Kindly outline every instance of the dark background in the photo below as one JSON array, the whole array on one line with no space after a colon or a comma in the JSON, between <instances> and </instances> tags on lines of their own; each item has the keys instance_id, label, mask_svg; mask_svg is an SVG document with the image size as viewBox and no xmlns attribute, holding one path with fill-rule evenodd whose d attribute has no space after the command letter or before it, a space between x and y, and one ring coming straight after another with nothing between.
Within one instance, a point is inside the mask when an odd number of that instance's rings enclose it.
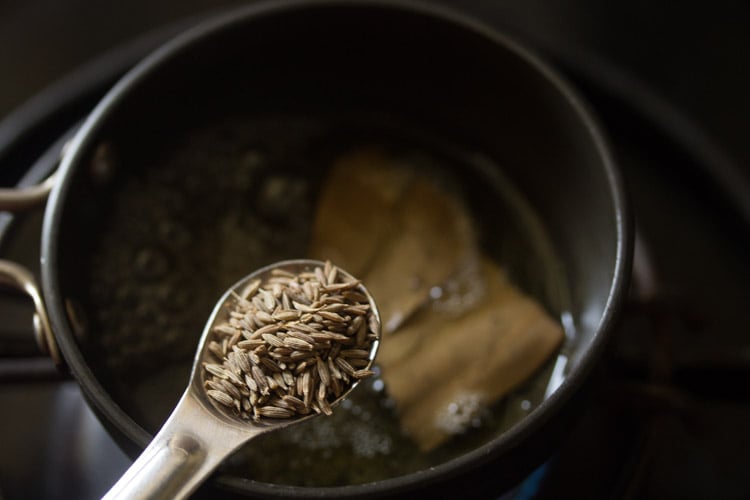
<instances>
[{"instance_id":1,"label":"dark background","mask_svg":"<svg viewBox=\"0 0 750 500\"><path fill-rule=\"evenodd\" d=\"M607 66L608 76L627 86L644 85L666 104L681 109L740 165L750 165L750 54L750 3L742 0L721 0L710 2L673 2L582 0L559 2L540 0L448 1L444 4L465 10L505 30L549 55L561 55L590 70ZM3 0L0 4L0 117L4 116L58 78L107 51L164 25L213 10L240 4L224 0L132 0L125 2L86 0Z\"/></svg>"}]
</instances>

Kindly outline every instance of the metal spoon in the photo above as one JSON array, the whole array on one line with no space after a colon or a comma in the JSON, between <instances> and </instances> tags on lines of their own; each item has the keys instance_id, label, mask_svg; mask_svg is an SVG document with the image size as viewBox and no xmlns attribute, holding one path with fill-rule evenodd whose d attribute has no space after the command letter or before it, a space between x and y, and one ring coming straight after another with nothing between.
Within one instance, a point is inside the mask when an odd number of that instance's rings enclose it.
<instances>
[{"instance_id":1,"label":"metal spoon","mask_svg":"<svg viewBox=\"0 0 750 500\"><path fill-rule=\"evenodd\" d=\"M248 441L262 434L283 428L309 419L317 413L283 419L265 420L258 422L242 419L212 402L203 383L203 362L210 358L208 346L214 327L227 320L231 303L252 282L258 279L264 280L270 276L274 270L279 269L298 275L324 266L323 262L311 260L292 260L280 262L258 270L242 279L227 291L218 302L205 326L196 354L188 387L172 414L145 450L105 496L104 499L119 499L184 498L193 492L224 459ZM380 318L375 302L364 286L360 285L356 289L363 293L369 302L372 318L379 338L380 332ZM375 339L370 350L368 367L372 364L380 341ZM331 403L332 407L346 397L358 383L354 381L340 397ZM338 273L348 281L355 278L339 268Z\"/></svg>"}]
</instances>

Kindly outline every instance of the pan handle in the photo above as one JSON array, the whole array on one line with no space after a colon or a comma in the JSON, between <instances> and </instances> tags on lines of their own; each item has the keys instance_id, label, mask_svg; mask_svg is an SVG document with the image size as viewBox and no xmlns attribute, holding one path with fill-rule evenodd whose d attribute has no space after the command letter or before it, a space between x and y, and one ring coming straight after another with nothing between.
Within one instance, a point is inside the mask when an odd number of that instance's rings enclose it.
<instances>
[{"instance_id":1,"label":"pan handle","mask_svg":"<svg viewBox=\"0 0 750 500\"><path fill-rule=\"evenodd\" d=\"M35 311L33 319L35 340L41 351L50 356L53 361L58 368L63 368L64 364L59 348L53 334L44 303L36 281L32 273L24 267L11 261L0 259L0 283L27 295L33 300Z\"/></svg>"},{"instance_id":2,"label":"pan handle","mask_svg":"<svg viewBox=\"0 0 750 500\"><path fill-rule=\"evenodd\" d=\"M55 338L53 334L41 293L33 274L24 266L8 260L0 259L0 285L4 285L13 290L23 293L32 299L35 310L33 320L35 341L41 352L49 356L61 373L66 371L65 365ZM29 172L39 171L47 173L53 171L45 179L37 184L25 187L9 188L0 188L0 211L15 213L26 211L41 205L46 201L52 189L58 181L57 167L66 149L71 131L49 148L37 161L31 168Z\"/></svg>"},{"instance_id":3,"label":"pan handle","mask_svg":"<svg viewBox=\"0 0 750 500\"><path fill-rule=\"evenodd\" d=\"M0 188L0 211L5 211L16 213L28 210L43 204L47 200L52 189L58 181L58 167L69 146L71 139L78 129L77 123L45 150L43 154L32 164L22 182L28 178L38 183L30 185L23 185L11 188Z\"/></svg>"},{"instance_id":4,"label":"pan handle","mask_svg":"<svg viewBox=\"0 0 750 500\"><path fill-rule=\"evenodd\" d=\"M55 172L45 180L39 184L24 188L0 188L0 210L15 212L28 209L41 204L45 202L51 190L56 182L57 172Z\"/></svg>"}]
</instances>

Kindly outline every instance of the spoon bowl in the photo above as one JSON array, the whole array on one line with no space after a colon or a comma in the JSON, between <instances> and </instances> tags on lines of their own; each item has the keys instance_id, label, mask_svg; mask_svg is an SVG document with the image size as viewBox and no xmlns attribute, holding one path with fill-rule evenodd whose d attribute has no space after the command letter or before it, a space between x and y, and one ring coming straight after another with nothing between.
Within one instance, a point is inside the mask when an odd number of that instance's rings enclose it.
<instances>
[{"instance_id":1,"label":"spoon bowl","mask_svg":"<svg viewBox=\"0 0 750 500\"><path fill-rule=\"evenodd\" d=\"M216 327L227 323L231 317L232 305L245 299L246 290L259 282L264 283L271 277L280 273L297 276L323 269L331 265L317 260L298 259L279 262L255 271L234 284L218 301L204 328L196 353L188 386L171 415L148 446L106 495L105 499L160 498L184 498L191 494L216 468L224 459L250 440L262 434L305 421L319 414L318 410L283 418L244 418L210 398L206 387L206 363L213 355L209 345L215 334ZM380 317L374 300L366 288L348 273L335 267L339 278L346 283L357 283L352 288L365 296L369 305L370 329L378 337L370 345L367 369L372 365L379 345ZM358 385L359 378L352 378L340 395L329 403L333 408Z\"/></svg>"}]
</instances>

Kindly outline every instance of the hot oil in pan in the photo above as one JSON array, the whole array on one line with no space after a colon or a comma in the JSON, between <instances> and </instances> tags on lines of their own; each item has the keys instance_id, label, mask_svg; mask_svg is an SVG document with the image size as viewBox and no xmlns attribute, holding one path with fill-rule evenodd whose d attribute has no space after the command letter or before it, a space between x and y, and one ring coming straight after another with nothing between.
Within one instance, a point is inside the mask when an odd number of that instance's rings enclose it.
<instances>
[{"instance_id":1,"label":"hot oil in pan","mask_svg":"<svg viewBox=\"0 0 750 500\"><path fill-rule=\"evenodd\" d=\"M432 152L422 140L409 140L384 128L379 136L369 127L359 135L351 124L339 139L339 127L287 117L254 121L226 120L189 134L122 179L112 197L107 222L93 254L88 313L93 327L89 356L120 406L151 433L156 431L174 407L187 381L196 344L213 305L223 290L250 271L276 261L303 256L308 252L318 193L339 143L350 149L361 139L367 146L376 142L402 158L404 166L440 178L444 186L457 186L455 194L469 203L484 251L508 269L512 279L559 318L566 314L565 280L541 226L521 198L490 162L477 157ZM543 369L485 414L473 429L428 453L421 452L401 430L394 405L380 377L363 384L334 413L252 442L223 465L224 472L264 482L309 486L331 486L362 483L402 475L442 463L497 436L539 405L550 386L554 366L565 358L565 344L558 358L547 362Z\"/></svg>"}]
</instances>

